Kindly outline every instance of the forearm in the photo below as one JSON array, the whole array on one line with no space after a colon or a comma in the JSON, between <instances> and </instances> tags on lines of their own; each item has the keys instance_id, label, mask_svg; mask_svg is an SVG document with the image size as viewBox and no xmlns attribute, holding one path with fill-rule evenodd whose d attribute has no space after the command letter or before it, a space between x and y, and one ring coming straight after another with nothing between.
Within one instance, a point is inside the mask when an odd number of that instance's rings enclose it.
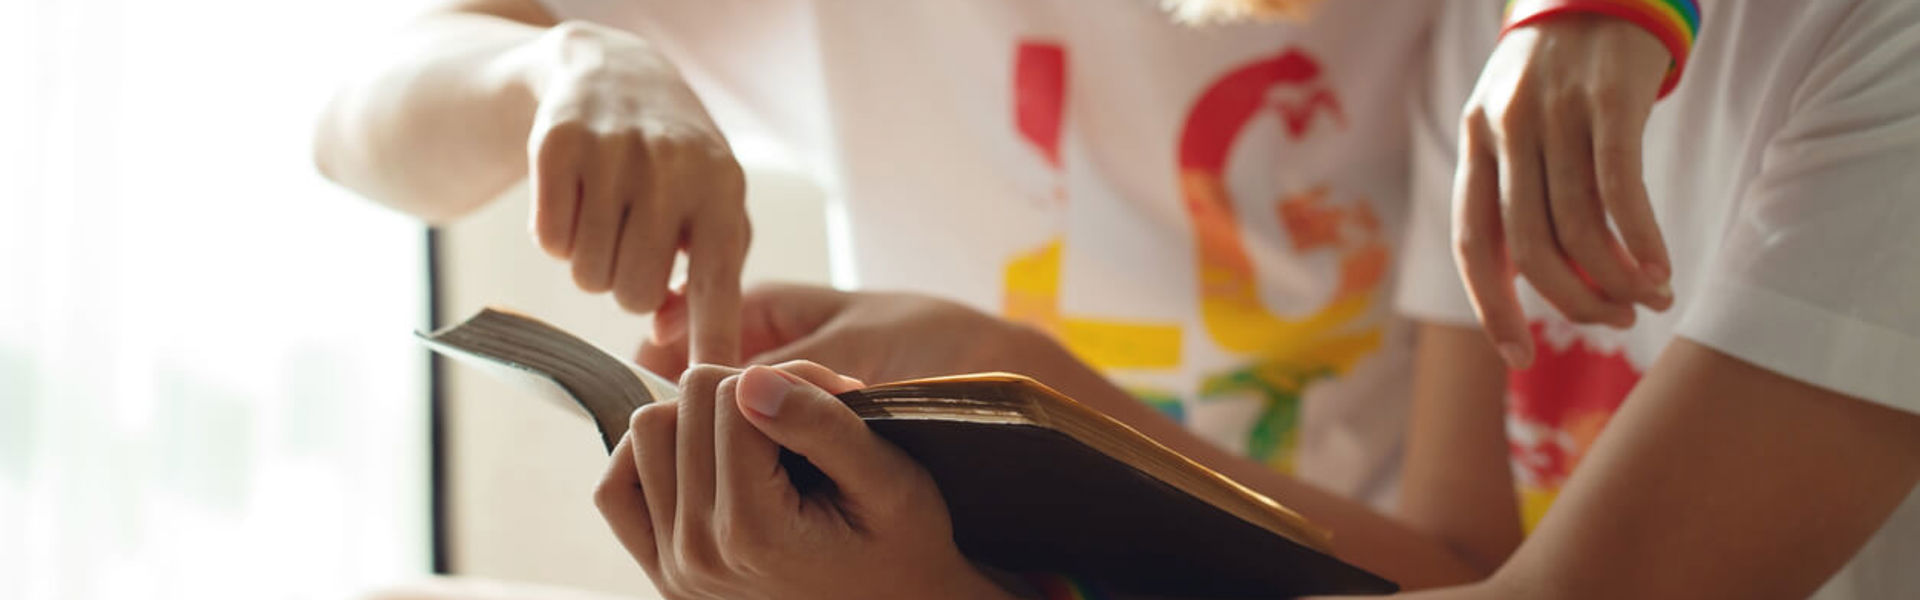
<instances>
[{"instance_id":1,"label":"forearm","mask_svg":"<svg viewBox=\"0 0 1920 600\"><path fill-rule=\"evenodd\" d=\"M1019 370L1128 425L1172 449L1270 497L1335 533L1334 550L1340 558L1356 563L1412 589L1476 580L1486 575L1443 543L1361 503L1320 489L1211 444L1132 397L1050 340L1040 339L1019 344L1027 349Z\"/></svg>"},{"instance_id":2,"label":"forearm","mask_svg":"<svg viewBox=\"0 0 1920 600\"><path fill-rule=\"evenodd\" d=\"M473 210L526 175L526 137L536 108L532 85L543 62L536 56L546 28L486 15L448 12L423 17L403 30L381 56L394 58L343 86L323 113L315 138L315 160L327 177L365 196L430 221L443 221Z\"/></svg>"},{"instance_id":3,"label":"forearm","mask_svg":"<svg viewBox=\"0 0 1920 600\"><path fill-rule=\"evenodd\" d=\"M1429 600L1635 598L1805 598L1846 565L1901 507L1920 479L1920 417L1903 409L1850 397L1782 375L1683 338L1672 342L1651 365L1581 461L1543 520L1493 577L1474 585L1412 596Z\"/></svg>"},{"instance_id":4,"label":"forearm","mask_svg":"<svg viewBox=\"0 0 1920 600\"><path fill-rule=\"evenodd\" d=\"M1419 326L1412 399L1398 510L1402 522L1446 542L1481 571L1490 573L1504 562L1523 537L1505 429L1506 368L1484 333L1471 327L1427 324Z\"/></svg>"}]
</instances>

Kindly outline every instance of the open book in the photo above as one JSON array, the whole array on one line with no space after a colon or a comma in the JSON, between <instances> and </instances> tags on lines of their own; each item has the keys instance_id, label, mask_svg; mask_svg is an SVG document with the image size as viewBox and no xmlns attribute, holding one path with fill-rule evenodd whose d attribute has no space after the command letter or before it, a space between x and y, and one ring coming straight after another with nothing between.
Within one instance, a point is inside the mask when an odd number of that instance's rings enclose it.
<instances>
[{"instance_id":1,"label":"open book","mask_svg":"<svg viewBox=\"0 0 1920 600\"><path fill-rule=\"evenodd\" d=\"M1064 572L1088 578L1120 594L1193 598L1284 598L1298 595L1394 592L1396 585L1331 556L1328 535L1285 507L1157 443L1129 427L1023 376L996 373L937 378L875 385L838 396L880 435L903 449L932 473L950 509L956 543L971 559L1003 570ZM535 318L488 308L461 323L419 337L433 349L523 383L568 410L583 410L595 423L609 451L626 432L630 412L649 402L670 400L678 394L676 385ZM829 483L800 456L784 453L782 460L802 489Z\"/></svg>"}]
</instances>

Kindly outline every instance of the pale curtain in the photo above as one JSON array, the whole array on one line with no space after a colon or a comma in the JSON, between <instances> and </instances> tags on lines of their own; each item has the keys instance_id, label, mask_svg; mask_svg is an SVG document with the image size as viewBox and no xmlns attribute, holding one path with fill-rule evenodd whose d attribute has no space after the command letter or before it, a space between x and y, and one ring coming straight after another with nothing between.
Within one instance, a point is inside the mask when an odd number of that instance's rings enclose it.
<instances>
[{"instance_id":1,"label":"pale curtain","mask_svg":"<svg viewBox=\"0 0 1920 600\"><path fill-rule=\"evenodd\" d=\"M305 146L314 113L350 54L409 5L387 1L263 2L248 0L0 0L0 598L330 598L362 585L423 573L429 568L425 358L407 336L426 319L423 231L418 224L354 198L314 174Z\"/></svg>"}]
</instances>

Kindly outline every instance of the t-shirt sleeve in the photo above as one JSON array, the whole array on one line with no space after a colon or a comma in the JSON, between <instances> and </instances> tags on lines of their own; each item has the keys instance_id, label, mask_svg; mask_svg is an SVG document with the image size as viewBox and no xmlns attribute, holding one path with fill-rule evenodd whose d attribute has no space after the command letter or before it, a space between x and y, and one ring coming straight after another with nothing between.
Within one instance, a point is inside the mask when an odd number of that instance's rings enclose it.
<instances>
[{"instance_id":1,"label":"t-shirt sleeve","mask_svg":"<svg viewBox=\"0 0 1920 600\"><path fill-rule=\"evenodd\" d=\"M1410 215L1401 253L1395 305L1402 314L1418 320L1477 327L1477 321L1456 268L1450 245L1450 205L1457 154L1459 117L1498 34L1498 3L1455 1L1438 13L1421 79L1408 104L1411 127Z\"/></svg>"},{"instance_id":2,"label":"t-shirt sleeve","mask_svg":"<svg viewBox=\"0 0 1920 600\"><path fill-rule=\"evenodd\" d=\"M1702 289L1681 319L1678 334L1769 370L1834 391L1920 413L1920 3L1884 2L1850 14L1829 39L1834 41L1812 64L1793 97L1789 115L1764 147L1759 173L1748 183L1726 222L1727 232Z\"/></svg>"},{"instance_id":3,"label":"t-shirt sleeve","mask_svg":"<svg viewBox=\"0 0 1920 600\"><path fill-rule=\"evenodd\" d=\"M631 29L632 25L639 22L646 3L630 0L536 0L542 5L559 21L579 20L592 22L610 26Z\"/></svg>"},{"instance_id":4,"label":"t-shirt sleeve","mask_svg":"<svg viewBox=\"0 0 1920 600\"><path fill-rule=\"evenodd\" d=\"M737 144L744 137L764 137L789 146L788 151L817 147L828 137L818 116L827 114L820 100L821 73L815 55L807 2L793 0L538 0L559 20L587 21L631 32L648 41L675 65L724 132Z\"/></svg>"}]
</instances>

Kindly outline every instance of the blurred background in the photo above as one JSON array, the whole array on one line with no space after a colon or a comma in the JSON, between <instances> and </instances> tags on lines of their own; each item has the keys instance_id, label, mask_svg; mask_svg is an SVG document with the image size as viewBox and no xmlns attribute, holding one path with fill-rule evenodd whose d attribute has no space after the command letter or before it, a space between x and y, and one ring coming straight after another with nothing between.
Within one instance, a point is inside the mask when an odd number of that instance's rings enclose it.
<instances>
[{"instance_id":1,"label":"blurred background","mask_svg":"<svg viewBox=\"0 0 1920 600\"><path fill-rule=\"evenodd\" d=\"M340 598L374 585L445 572L649 596L645 579L604 530L589 498L605 457L588 423L450 365L438 372L409 334L492 303L527 311L579 332L617 353L630 353L648 327L644 318L619 313L610 299L577 293L562 265L539 255L526 236L524 189L432 237L422 225L324 182L310 164L309 135L321 103L371 39L419 11L419 0L342 0L302 4L235 0L3 0L0 15L0 598ZM747 278L827 282L825 221L819 189L750 132L729 131L749 174L752 220L789 224L758 230Z\"/></svg>"}]
</instances>

